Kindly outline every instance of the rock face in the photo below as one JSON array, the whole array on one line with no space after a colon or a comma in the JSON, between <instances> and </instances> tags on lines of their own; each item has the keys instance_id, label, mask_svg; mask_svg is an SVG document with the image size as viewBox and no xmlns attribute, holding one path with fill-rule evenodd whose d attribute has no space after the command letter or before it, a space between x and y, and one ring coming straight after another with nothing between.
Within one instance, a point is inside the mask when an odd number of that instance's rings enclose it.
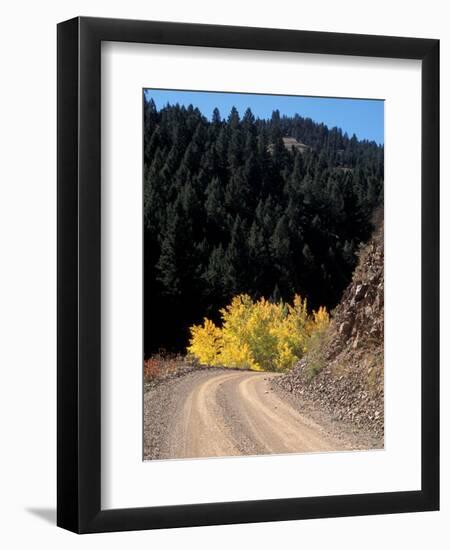
<instances>
[{"instance_id":1,"label":"rock face","mask_svg":"<svg viewBox=\"0 0 450 550\"><path fill-rule=\"evenodd\" d=\"M295 150L299 151L300 153L304 153L312 149L311 147L291 137L282 137L283 143L286 149L290 151ZM270 144L267 149L272 155L274 148L273 144Z\"/></svg>"},{"instance_id":2,"label":"rock face","mask_svg":"<svg viewBox=\"0 0 450 550\"><path fill-rule=\"evenodd\" d=\"M335 418L349 422L356 428L368 431L382 440L384 432L384 270L383 223L360 252L359 261L350 284L343 295L341 302L333 312L330 326L316 348L310 351L291 372L278 379L277 383L285 390L302 394L330 412Z\"/></svg>"}]
</instances>

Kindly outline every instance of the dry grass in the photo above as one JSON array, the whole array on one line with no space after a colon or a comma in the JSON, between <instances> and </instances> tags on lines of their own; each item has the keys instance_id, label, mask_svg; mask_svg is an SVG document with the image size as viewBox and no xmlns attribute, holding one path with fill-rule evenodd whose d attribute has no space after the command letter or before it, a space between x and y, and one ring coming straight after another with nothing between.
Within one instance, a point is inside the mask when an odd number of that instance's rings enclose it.
<instances>
[{"instance_id":1,"label":"dry grass","mask_svg":"<svg viewBox=\"0 0 450 550\"><path fill-rule=\"evenodd\" d=\"M167 378L177 373L181 369L186 368L186 360L183 356L166 354L155 354L144 361L144 378L145 382L153 382L153 381Z\"/></svg>"}]
</instances>

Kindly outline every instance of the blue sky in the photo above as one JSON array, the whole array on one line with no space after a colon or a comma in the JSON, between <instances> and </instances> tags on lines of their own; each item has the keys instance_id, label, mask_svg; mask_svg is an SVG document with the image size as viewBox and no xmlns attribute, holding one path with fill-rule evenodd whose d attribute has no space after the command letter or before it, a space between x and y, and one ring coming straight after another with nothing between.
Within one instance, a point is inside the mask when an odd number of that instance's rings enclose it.
<instances>
[{"instance_id":1,"label":"blue sky","mask_svg":"<svg viewBox=\"0 0 450 550\"><path fill-rule=\"evenodd\" d=\"M232 106L236 106L241 117L249 106L254 115L262 119L270 118L272 111L278 109L282 115L292 116L297 113L301 116L310 118L317 122L326 124L330 128L336 126L340 128L350 136L354 133L360 139L366 139L373 140L380 144L384 143L384 101L380 100L360 99L345 99L314 97L268 95L211 92L183 91L174 90L147 90L147 95L153 98L158 109L164 107L167 103L174 104L178 103L187 106L191 104L199 108L206 117L210 118L214 108L218 107L223 118L227 118Z\"/></svg>"}]
</instances>

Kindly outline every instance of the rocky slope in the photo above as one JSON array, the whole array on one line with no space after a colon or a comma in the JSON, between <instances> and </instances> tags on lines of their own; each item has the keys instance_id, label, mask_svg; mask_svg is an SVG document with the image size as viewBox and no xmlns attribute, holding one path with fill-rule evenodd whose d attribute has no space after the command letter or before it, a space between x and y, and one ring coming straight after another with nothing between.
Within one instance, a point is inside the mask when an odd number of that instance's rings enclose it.
<instances>
[{"instance_id":1,"label":"rocky slope","mask_svg":"<svg viewBox=\"0 0 450 550\"><path fill-rule=\"evenodd\" d=\"M346 290L340 303L333 313L330 325L326 332L313 346L311 350L291 372L276 381L284 391L293 392L313 401L330 412L334 418L350 422L354 428L370 433L382 442L384 429L384 278L383 225L382 221L370 242L361 250L358 264L351 283Z\"/></svg>"}]
</instances>

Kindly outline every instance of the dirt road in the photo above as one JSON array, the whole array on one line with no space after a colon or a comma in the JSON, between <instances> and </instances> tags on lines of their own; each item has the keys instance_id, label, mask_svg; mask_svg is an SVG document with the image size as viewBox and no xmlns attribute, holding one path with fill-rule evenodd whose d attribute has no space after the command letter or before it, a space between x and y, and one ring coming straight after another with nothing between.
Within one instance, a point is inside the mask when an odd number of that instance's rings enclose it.
<instances>
[{"instance_id":1,"label":"dirt road","mask_svg":"<svg viewBox=\"0 0 450 550\"><path fill-rule=\"evenodd\" d=\"M349 447L308 416L295 409L283 396L272 390L270 382L276 374L218 370L193 373L147 392L144 397L144 458L182 458L313 452L341 450Z\"/></svg>"}]
</instances>

